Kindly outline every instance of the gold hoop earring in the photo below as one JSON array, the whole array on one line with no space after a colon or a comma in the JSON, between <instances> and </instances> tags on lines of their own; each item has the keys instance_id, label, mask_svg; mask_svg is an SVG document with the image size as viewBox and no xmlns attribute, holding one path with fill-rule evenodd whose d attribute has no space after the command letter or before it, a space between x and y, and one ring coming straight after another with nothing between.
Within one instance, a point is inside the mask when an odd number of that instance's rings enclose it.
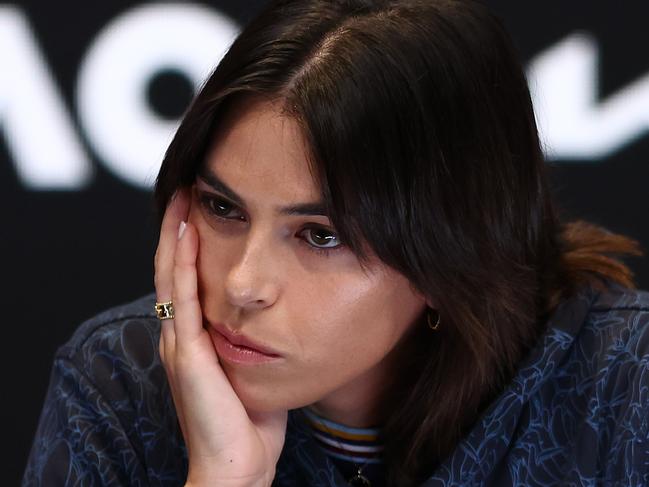
<instances>
[{"instance_id":1,"label":"gold hoop earring","mask_svg":"<svg viewBox=\"0 0 649 487\"><path fill-rule=\"evenodd\" d=\"M438 330L439 324L440 326L441 317L438 311L434 310L432 310L436 312L437 316L436 322L433 324L431 323L430 312L427 312L427 322L430 329L434 331ZM430 311L433 308L429 308Z\"/></svg>"}]
</instances>

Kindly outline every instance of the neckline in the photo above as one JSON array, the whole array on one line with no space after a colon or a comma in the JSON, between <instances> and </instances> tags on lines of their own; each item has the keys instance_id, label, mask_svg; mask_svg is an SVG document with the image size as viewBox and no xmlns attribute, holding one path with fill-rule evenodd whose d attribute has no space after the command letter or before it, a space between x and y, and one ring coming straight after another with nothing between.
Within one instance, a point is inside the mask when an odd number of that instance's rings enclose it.
<instances>
[{"instance_id":1,"label":"neckline","mask_svg":"<svg viewBox=\"0 0 649 487\"><path fill-rule=\"evenodd\" d=\"M319 422L323 424L338 436L339 434L342 438L371 441L372 440L377 441L381 431L381 427L367 427L365 428L348 426L328 419L321 416L312 410L308 406L301 409L301 410L306 417L308 424L317 426Z\"/></svg>"},{"instance_id":2,"label":"neckline","mask_svg":"<svg viewBox=\"0 0 649 487\"><path fill-rule=\"evenodd\" d=\"M359 465L382 464L383 443L380 439L380 428L363 428L351 427L323 418L307 407L301 409L305 424L320 450L333 459L357 466Z\"/></svg>"}]
</instances>

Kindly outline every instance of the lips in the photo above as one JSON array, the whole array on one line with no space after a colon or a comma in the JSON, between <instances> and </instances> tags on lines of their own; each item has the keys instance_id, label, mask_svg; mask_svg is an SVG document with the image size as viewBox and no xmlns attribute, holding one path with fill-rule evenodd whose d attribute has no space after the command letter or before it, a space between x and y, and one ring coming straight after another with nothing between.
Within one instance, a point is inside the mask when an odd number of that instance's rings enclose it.
<instances>
[{"instance_id":1,"label":"lips","mask_svg":"<svg viewBox=\"0 0 649 487\"><path fill-rule=\"evenodd\" d=\"M235 333L228 329L227 326L221 323L216 322L214 323L205 323L217 332L226 338L227 341L234 345L247 348L259 353L273 357L279 357L280 355L278 352L268 347L259 344L248 338L244 335L240 333Z\"/></svg>"}]
</instances>

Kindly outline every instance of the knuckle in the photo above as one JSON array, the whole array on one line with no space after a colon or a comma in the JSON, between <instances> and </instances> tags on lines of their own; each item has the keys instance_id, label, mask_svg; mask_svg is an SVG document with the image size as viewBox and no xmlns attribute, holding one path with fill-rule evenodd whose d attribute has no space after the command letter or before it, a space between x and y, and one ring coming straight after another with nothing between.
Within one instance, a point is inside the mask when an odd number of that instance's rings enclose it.
<instances>
[{"instance_id":1,"label":"knuckle","mask_svg":"<svg viewBox=\"0 0 649 487\"><path fill-rule=\"evenodd\" d=\"M175 310L178 315L178 309L190 309L198 303L197 296L192 292L185 291L185 292L179 291L175 286L172 294L172 298L174 305Z\"/></svg>"},{"instance_id":2,"label":"knuckle","mask_svg":"<svg viewBox=\"0 0 649 487\"><path fill-rule=\"evenodd\" d=\"M159 268L163 267L164 263L163 252L159 246L154 256L154 266L155 268Z\"/></svg>"},{"instance_id":3,"label":"knuckle","mask_svg":"<svg viewBox=\"0 0 649 487\"><path fill-rule=\"evenodd\" d=\"M154 273L154 285L156 289L160 289L161 279L159 272L156 270Z\"/></svg>"},{"instance_id":4,"label":"knuckle","mask_svg":"<svg viewBox=\"0 0 649 487\"><path fill-rule=\"evenodd\" d=\"M178 270L182 270L187 267L187 263L185 262L184 261L182 255L181 256L179 251L174 254L174 258L173 262L174 268Z\"/></svg>"},{"instance_id":5,"label":"knuckle","mask_svg":"<svg viewBox=\"0 0 649 487\"><path fill-rule=\"evenodd\" d=\"M173 262L175 266L180 267L191 267L192 263L193 263L190 256L188 252L179 247L178 246L175 250L173 257Z\"/></svg>"}]
</instances>

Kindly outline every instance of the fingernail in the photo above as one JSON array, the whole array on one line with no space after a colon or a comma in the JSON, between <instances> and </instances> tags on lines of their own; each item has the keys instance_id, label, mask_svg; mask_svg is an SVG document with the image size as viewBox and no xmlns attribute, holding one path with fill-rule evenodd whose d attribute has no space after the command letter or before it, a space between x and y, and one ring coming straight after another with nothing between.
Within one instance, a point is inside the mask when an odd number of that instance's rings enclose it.
<instances>
[{"instance_id":1,"label":"fingernail","mask_svg":"<svg viewBox=\"0 0 649 487\"><path fill-rule=\"evenodd\" d=\"M178 233L178 239L179 241L182 237L185 231L186 227L186 223L183 221L181 221L179 226Z\"/></svg>"}]
</instances>

